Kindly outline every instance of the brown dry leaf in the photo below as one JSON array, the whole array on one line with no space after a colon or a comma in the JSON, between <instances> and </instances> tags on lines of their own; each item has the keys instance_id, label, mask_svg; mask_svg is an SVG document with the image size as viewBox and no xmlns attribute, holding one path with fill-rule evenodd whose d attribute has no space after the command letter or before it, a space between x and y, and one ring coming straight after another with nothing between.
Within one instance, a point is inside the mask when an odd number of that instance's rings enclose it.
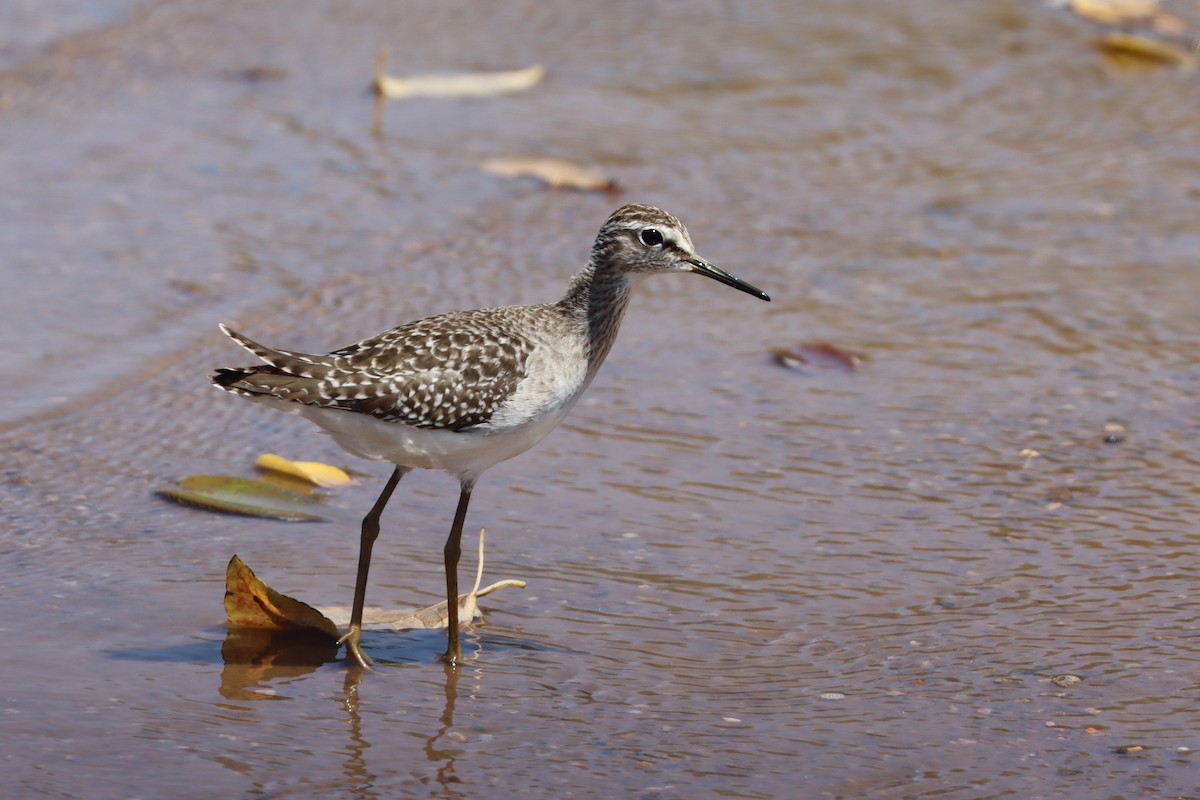
<instances>
[{"instance_id":1,"label":"brown dry leaf","mask_svg":"<svg viewBox=\"0 0 1200 800\"><path fill-rule=\"evenodd\" d=\"M258 457L255 464L258 468L271 472L276 472L303 480L320 487L332 487L346 485L352 482L350 476L340 468L318 462L295 462L270 453Z\"/></svg>"},{"instance_id":2,"label":"brown dry leaf","mask_svg":"<svg viewBox=\"0 0 1200 800\"><path fill-rule=\"evenodd\" d=\"M1150 18L1158 12L1158 0L1070 0L1069 5L1073 12L1083 17L1107 24L1118 25Z\"/></svg>"},{"instance_id":3,"label":"brown dry leaf","mask_svg":"<svg viewBox=\"0 0 1200 800\"><path fill-rule=\"evenodd\" d=\"M526 90L541 82L547 72L541 64L518 70L478 73L434 74L398 77L386 75L385 68L388 52L386 48L381 48L377 57L374 87L378 95L392 99L403 99L415 97L487 97Z\"/></svg>"},{"instance_id":4,"label":"brown dry leaf","mask_svg":"<svg viewBox=\"0 0 1200 800\"><path fill-rule=\"evenodd\" d=\"M772 351L776 361L780 365L799 372L807 372L812 368L836 369L846 372L855 372L862 361L862 357L826 342L801 343L792 349L779 348Z\"/></svg>"},{"instance_id":5,"label":"brown dry leaf","mask_svg":"<svg viewBox=\"0 0 1200 800\"><path fill-rule=\"evenodd\" d=\"M511 157L491 159L480 164L483 169L494 174L513 178L526 176L536 178L557 189L563 188L593 191L614 191L618 188L616 181L596 169L559 159L535 157Z\"/></svg>"},{"instance_id":6,"label":"brown dry leaf","mask_svg":"<svg viewBox=\"0 0 1200 800\"><path fill-rule=\"evenodd\" d=\"M235 554L227 566L226 589L224 603L230 624L236 626L322 633L336 640L340 636L336 625L313 607L275 591L258 578L250 568Z\"/></svg>"},{"instance_id":7,"label":"brown dry leaf","mask_svg":"<svg viewBox=\"0 0 1200 800\"><path fill-rule=\"evenodd\" d=\"M1181 47L1144 36L1121 32L1112 32L1098 39L1097 44L1107 55L1133 58L1146 62L1151 62L1173 66L1186 70L1194 70L1198 64L1197 57Z\"/></svg>"}]
</instances>

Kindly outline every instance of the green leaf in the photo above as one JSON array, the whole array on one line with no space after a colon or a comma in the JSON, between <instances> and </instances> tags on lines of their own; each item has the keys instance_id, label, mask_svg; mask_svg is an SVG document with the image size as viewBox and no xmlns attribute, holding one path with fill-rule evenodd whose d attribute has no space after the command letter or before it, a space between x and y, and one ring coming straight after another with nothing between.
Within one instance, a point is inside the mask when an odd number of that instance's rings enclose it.
<instances>
[{"instance_id":1,"label":"green leaf","mask_svg":"<svg viewBox=\"0 0 1200 800\"><path fill-rule=\"evenodd\" d=\"M175 487L165 487L157 490L159 494L183 503L223 512L293 521L321 521L325 518L312 510L319 506L319 500L262 481L221 475L194 475L180 480Z\"/></svg>"}]
</instances>

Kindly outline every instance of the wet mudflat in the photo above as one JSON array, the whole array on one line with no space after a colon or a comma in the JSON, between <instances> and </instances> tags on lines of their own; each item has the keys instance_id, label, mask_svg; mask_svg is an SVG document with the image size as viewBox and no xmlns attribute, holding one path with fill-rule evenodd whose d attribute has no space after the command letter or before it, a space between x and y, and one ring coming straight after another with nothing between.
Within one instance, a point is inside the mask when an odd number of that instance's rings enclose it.
<instances>
[{"instance_id":1,"label":"wet mudflat","mask_svg":"<svg viewBox=\"0 0 1200 800\"><path fill-rule=\"evenodd\" d=\"M588 14L573 4L308 5L294 9L195 0L166 4L98 3L59 21L52 3L0 52L0 419L0 550L4 558L0 794L17 797L485 797L1128 797L1194 797L1200 711L1196 708L1198 482L1200 121L1194 72L1113 64L1091 46L1098 27L1037 2L864 4L632 5ZM554 298L584 259L599 223L625 201L655 202L684 218L701 253L771 293L770 306L684 275L644 283L604 371L564 426L532 452L489 471L475 493L468 528L488 527L488 580L523 578L529 587L497 595L467 640L476 657L456 674L438 665L439 633L369 634L368 650L394 666L361 678L327 656L227 638L221 605L225 564L235 552L276 588L318 605L350 602L359 524L388 469L351 461L312 427L207 388L207 370L244 360L214 327L221 320L282 348L323 350L434 311ZM294 524L206 513L161 501L152 490L188 473L246 473L260 452L352 465L370 476L330 497L326 523ZM456 485L442 474L409 475L385 516L368 601L391 606L435 603ZM483 101L415 99L388 104L374 134L368 83L377 46L390 45L394 73L547 67L537 90ZM525 155L560 157L606 170L624 187L620 195L560 191L483 172L481 161ZM863 358L853 371L825 361L783 367L771 353L819 341ZM1200 8L1179 2L1171 8L1198 31Z\"/></svg>"}]
</instances>

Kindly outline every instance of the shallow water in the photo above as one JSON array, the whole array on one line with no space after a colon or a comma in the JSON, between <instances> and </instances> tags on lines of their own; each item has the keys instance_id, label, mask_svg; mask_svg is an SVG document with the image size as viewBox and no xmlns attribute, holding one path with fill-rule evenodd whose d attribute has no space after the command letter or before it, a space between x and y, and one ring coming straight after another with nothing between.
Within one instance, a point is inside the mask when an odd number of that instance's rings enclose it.
<instances>
[{"instance_id":1,"label":"shallow water","mask_svg":"<svg viewBox=\"0 0 1200 800\"><path fill-rule=\"evenodd\" d=\"M19 797L358 796L1041 798L1194 797L1200 713L1192 700L1200 668L1195 601L1197 489L1200 155L1194 74L1116 68L1089 46L1099 29L1036 3L694 4L612 6L594 19L565 4L307 4L284 19L264 6L188 1L168 4L97 3L61 22L47 5L38 36L14 36L0 52L0 281L0 447L6 455L0 497L6 627L0 794ZM242 358L214 327L221 319L282 348L323 350L436 310L550 299L585 257L594 231L618 202L654 201L682 216L703 254L772 294L769 306L706 281L664 276L642 286L609 363L567 423L538 448L487 473L474 496L469 526L489 529L486 581L516 576L530 585L494 596L470 638L475 658L457 674L436 664L440 635L371 633L367 649L395 666L360 678L326 657L226 639L221 602L225 562L236 552L274 587L319 605L350 602L360 518L382 485L384 467L329 500L330 523L299 525L209 514L158 500L152 489L193 472L247 473L259 452L347 464L348 458L302 422L208 390L204 373ZM407 476L383 521L369 601L392 606L435 602L456 485L443 474ZM392 73L548 66L538 90L495 100L391 103L375 136L367 84L376 45L392 46ZM626 188L618 197L546 190L480 173L478 160L528 153L602 165ZM824 340L864 358L858 370L781 368L770 350ZM1200 7L1174 6L1199 31Z\"/></svg>"}]
</instances>

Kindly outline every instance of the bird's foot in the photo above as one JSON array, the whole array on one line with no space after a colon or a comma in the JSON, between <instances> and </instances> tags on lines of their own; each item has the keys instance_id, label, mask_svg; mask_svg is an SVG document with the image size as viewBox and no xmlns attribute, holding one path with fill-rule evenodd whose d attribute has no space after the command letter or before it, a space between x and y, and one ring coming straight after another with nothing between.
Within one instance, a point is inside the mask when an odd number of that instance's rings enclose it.
<instances>
[{"instance_id":1,"label":"bird's foot","mask_svg":"<svg viewBox=\"0 0 1200 800\"><path fill-rule=\"evenodd\" d=\"M364 669L370 671L374 670L375 662L362 648L360 644L361 634L361 626L351 624L347 633L338 640L337 645L345 644L347 649L347 659L351 659Z\"/></svg>"},{"instance_id":2,"label":"bird's foot","mask_svg":"<svg viewBox=\"0 0 1200 800\"><path fill-rule=\"evenodd\" d=\"M459 666L463 664L464 660L459 631L455 629L449 629L448 634L449 639L447 651L439 656L439 660L450 666Z\"/></svg>"}]
</instances>

